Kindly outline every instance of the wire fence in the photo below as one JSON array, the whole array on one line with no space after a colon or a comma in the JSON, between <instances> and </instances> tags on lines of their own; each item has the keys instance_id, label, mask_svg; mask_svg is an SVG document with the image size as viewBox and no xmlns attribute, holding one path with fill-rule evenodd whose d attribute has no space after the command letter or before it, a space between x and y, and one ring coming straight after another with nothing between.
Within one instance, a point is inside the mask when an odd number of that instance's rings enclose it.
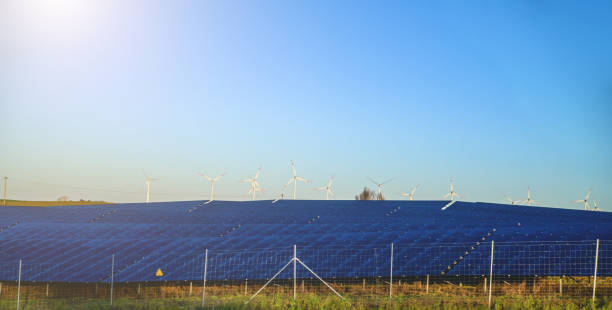
<instances>
[{"instance_id":1,"label":"wire fence","mask_svg":"<svg viewBox=\"0 0 612 310\"><path fill-rule=\"evenodd\" d=\"M612 295L612 241L593 240L577 242L505 242L483 241L469 244L405 245L401 243L370 247L347 245L331 248L296 246L274 249L254 249L235 251L220 251L208 250L195 254L186 250L184 254L175 252L161 260L151 257L144 257L124 259L115 254L108 258L108 264L101 267L98 281L84 282L74 281L74 275L80 275L80 266L23 261L0 263L0 309L16 309L99 308L124 305L158 308L164 305L187 309L209 308L224 304L234 305L255 304L261 306L270 300L317 300L321 302L337 302L348 307L357 305L367 308L412 302L462 301L489 307L509 298L544 297L559 300L595 300Z\"/></svg>"}]
</instances>

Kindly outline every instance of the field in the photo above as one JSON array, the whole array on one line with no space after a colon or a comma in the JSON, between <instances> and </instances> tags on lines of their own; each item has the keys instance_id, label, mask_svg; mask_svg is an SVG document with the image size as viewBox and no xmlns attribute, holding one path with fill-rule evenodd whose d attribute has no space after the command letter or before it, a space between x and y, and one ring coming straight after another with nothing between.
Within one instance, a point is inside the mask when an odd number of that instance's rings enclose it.
<instances>
[{"instance_id":1,"label":"field","mask_svg":"<svg viewBox=\"0 0 612 310\"><path fill-rule=\"evenodd\" d=\"M40 207L63 206L91 205L110 204L109 202L99 201L33 201L11 200L7 200L6 203L7 206L21 206ZM4 202L2 199L0 202L0 206L4 206Z\"/></svg>"},{"instance_id":2,"label":"field","mask_svg":"<svg viewBox=\"0 0 612 310\"><path fill-rule=\"evenodd\" d=\"M391 302L387 299L381 297L368 303L358 302L351 303L352 297L347 295L347 301L343 301L331 296L308 295L298 297L295 301L287 296L275 295L268 295L246 304L247 298L243 296L210 297L205 306L201 307L201 302L199 298L166 299L155 299L141 300L118 298L111 307L108 300L85 300L79 301L58 299L41 302L22 302L20 309L58 310L63 309L122 309L186 310L191 309L333 309L341 310L347 309L400 309L423 310L488 309L487 303L473 298L456 298L441 296L425 296L415 295L394 297ZM547 309L547 310L612 309L612 300L608 298L597 299L593 304L589 298L563 298L553 297L537 298L533 297L519 298L504 297L495 299L492 309L524 310ZM15 309L15 301L0 301L0 309Z\"/></svg>"},{"instance_id":3,"label":"field","mask_svg":"<svg viewBox=\"0 0 612 310\"><path fill-rule=\"evenodd\" d=\"M245 284L216 282L207 283L205 304L202 308L202 282L116 283L114 289L114 303L110 306L110 285L106 283L22 283L20 309L159 309L355 309L488 309L488 293L478 284L456 286L444 283L432 283L427 289L421 281L398 280L394 286L394 296L389 298L388 285L373 278L366 281L338 282L332 284L342 293L344 299L339 298L314 281L307 284L298 279L296 301L292 298L293 288L291 281L281 281L263 291L250 302L246 303L262 283ZM601 294L592 302L589 287L584 281L588 279L562 279L564 285L563 292L559 292L559 277L551 277L536 280L528 279L511 283L495 280L492 303L492 309L566 309L612 309L612 297L609 293L612 288L612 279L604 278L598 281ZM0 309L16 309L16 288L15 282L3 282L0 298Z\"/></svg>"}]
</instances>

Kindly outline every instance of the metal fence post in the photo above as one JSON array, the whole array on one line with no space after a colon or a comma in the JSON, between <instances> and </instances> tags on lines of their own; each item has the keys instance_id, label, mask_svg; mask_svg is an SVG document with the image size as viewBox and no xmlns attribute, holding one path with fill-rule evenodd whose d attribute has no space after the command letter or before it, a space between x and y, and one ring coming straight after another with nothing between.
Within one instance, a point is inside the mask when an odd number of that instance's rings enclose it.
<instances>
[{"instance_id":1,"label":"metal fence post","mask_svg":"<svg viewBox=\"0 0 612 310\"><path fill-rule=\"evenodd\" d=\"M296 273L297 259L296 250L296 246L294 243L293 250L293 272L293 298L295 301L296 297L296 288L297 290L296 281Z\"/></svg>"},{"instance_id":2,"label":"metal fence post","mask_svg":"<svg viewBox=\"0 0 612 310\"><path fill-rule=\"evenodd\" d=\"M596 242L596 247L594 272L593 291L592 298L593 302L595 300L596 292L597 273L598 265L598 261L599 243L599 239L597 239Z\"/></svg>"},{"instance_id":3,"label":"metal fence post","mask_svg":"<svg viewBox=\"0 0 612 310\"><path fill-rule=\"evenodd\" d=\"M430 292L429 291L429 281L430 277L428 273L427 275L426 280L426 293Z\"/></svg>"},{"instance_id":4,"label":"metal fence post","mask_svg":"<svg viewBox=\"0 0 612 310\"><path fill-rule=\"evenodd\" d=\"M490 268L489 287L489 291L488 302L489 308L491 307L492 295L492 282L493 274L492 276L493 271L493 267L494 251L494 242L492 239L491 244L491 251Z\"/></svg>"},{"instance_id":5,"label":"metal fence post","mask_svg":"<svg viewBox=\"0 0 612 310\"><path fill-rule=\"evenodd\" d=\"M110 304L112 307L113 303L113 298L114 280L114 266L115 254L112 254L111 274L111 280L110 297Z\"/></svg>"},{"instance_id":6,"label":"metal fence post","mask_svg":"<svg viewBox=\"0 0 612 310\"><path fill-rule=\"evenodd\" d=\"M202 307L204 307L205 303L205 293L206 283L207 271L208 249L206 249L205 252L204 270L203 279L203 283L202 302Z\"/></svg>"},{"instance_id":7,"label":"metal fence post","mask_svg":"<svg viewBox=\"0 0 612 310\"><path fill-rule=\"evenodd\" d=\"M390 262L390 272L389 293L390 303L392 300L393 276L393 253L394 247L393 243L391 243Z\"/></svg>"},{"instance_id":8,"label":"metal fence post","mask_svg":"<svg viewBox=\"0 0 612 310\"><path fill-rule=\"evenodd\" d=\"M19 310L20 308L20 292L21 276L22 264L22 260L19 260L18 280L17 300L17 305L16 309Z\"/></svg>"}]
</instances>

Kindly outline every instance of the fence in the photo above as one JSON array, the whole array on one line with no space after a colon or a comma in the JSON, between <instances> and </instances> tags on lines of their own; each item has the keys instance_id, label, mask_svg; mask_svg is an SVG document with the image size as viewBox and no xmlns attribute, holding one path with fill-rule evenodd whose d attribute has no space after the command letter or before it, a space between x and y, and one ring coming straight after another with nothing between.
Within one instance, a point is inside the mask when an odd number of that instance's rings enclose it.
<instances>
[{"instance_id":1,"label":"fence","mask_svg":"<svg viewBox=\"0 0 612 310\"><path fill-rule=\"evenodd\" d=\"M593 301L612 295L612 241L595 240L576 242L479 242L467 244L391 244L373 248L352 244L334 247L290 246L278 249L254 249L231 251L208 250L195 254L187 251L166 257L163 261L145 257L125 262L118 253L108 258L99 281L89 282L64 281L79 273L79 266L22 261L11 263L0 263L0 309L55 309L63 306L84 308L129 305L160 307L171 305L175 308L194 309L222 304L237 305L249 304L262 306L270 302L291 302L295 300L308 303L335 303L349 307L357 305L367 308L406 303L419 303L456 302L487 307L514 298L523 299L530 296L541 298L554 298L555 302L576 302Z\"/></svg>"}]
</instances>

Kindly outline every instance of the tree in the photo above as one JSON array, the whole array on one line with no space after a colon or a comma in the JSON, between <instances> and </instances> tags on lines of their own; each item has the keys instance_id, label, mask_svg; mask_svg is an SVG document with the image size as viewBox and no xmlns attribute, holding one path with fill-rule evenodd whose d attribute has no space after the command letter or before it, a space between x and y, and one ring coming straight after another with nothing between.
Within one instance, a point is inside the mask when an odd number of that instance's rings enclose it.
<instances>
[{"instance_id":1,"label":"tree","mask_svg":"<svg viewBox=\"0 0 612 310\"><path fill-rule=\"evenodd\" d=\"M379 200L384 200L384 198L382 195L378 196L375 191L371 190L367 187L364 187L363 191L358 195L355 196L355 199L358 200L374 200L378 199Z\"/></svg>"}]
</instances>

